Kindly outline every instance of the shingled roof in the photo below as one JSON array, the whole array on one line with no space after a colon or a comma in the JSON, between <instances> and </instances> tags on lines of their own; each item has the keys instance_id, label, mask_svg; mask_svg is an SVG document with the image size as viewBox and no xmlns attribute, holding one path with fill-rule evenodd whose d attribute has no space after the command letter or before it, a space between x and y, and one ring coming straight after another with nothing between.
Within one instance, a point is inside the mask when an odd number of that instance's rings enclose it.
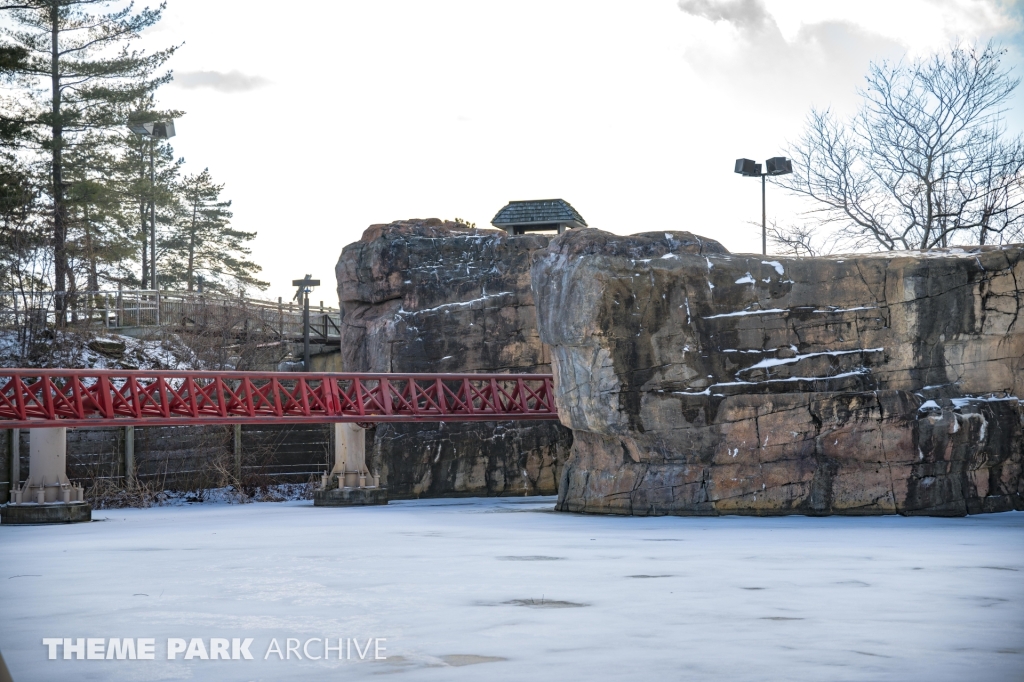
<instances>
[{"instance_id":1,"label":"shingled roof","mask_svg":"<svg viewBox=\"0 0 1024 682\"><path fill-rule=\"evenodd\" d=\"M582 217L569 203L562 199L511 201L497 213L490 223L496 227L502 227L516 225L547 224L564 224L574 227L586 227L587 223Z\"/></svg>"}]
</instances>

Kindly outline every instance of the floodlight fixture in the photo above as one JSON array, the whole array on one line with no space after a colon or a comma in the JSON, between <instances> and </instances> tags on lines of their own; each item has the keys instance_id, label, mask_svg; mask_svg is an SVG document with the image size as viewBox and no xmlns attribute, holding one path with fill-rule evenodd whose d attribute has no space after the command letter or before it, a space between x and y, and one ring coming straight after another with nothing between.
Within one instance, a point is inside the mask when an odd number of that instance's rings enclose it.
<instances>
[{"instance_id":1,"label":"floodlight fixture","mask_svg":"<svg viewBox=\"0 0 1024 682\"><path fill-rule=\"evenodd\" d=\"M752 160L744 158L737 159L735 163L734 172L745 177L760 177L762 181L762 254L767 255L766 206L766 177L783 175L792 173L792 161L785 157L772 157L765 162L766 172L762 172L762 165Z\"/></svg>"},{"instance_id":2,"label":"floodlight fixture","mask_svg":"<svg viewBox=\"0 0 1024 682\"><path fill-rule=\"evenodd\" d=\"M746 177L759 177L761 174L761 165L749 159L742 158L736 160L735 168L735 172Z\"/></svg>"},{"instance_id":3,"label":"floodlight fixture","mask_svg":"<svg viewBox=\"0 0 1024 682\"><path fill-rule=\"evenodd\" d=\"M766 160L766 167L767 175L773 176L789 174L792 173L792 161L784 157L774 157Z\"/></svg>"},{"instance_id":4,"label":"floodlight fixture","mask_svg":"<svg viewBox=\"0 0 1024 682\"><path fill-rule=\"evenodd\" d=\"M140 121L130 121L127 126L132 132L141 136L157 139L167 139L175 136L174 120L168 120L166 121L152 121L148 122Z\"/></svg>"}]
</instances>

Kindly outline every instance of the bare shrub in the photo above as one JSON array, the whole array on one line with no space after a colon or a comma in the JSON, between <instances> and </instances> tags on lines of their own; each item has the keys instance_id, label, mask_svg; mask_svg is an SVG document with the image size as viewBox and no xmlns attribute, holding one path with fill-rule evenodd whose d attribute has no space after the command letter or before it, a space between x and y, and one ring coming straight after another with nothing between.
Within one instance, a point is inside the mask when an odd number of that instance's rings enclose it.
<instances>
[{"instance_id":1,"label":"bare shrub","mask_svg":"<svg viewBox=\"0 0 1024 682\"><path fill-rule=\"evenodd\" d=\"M85 492L85 500L97 509L134 508L145 508L159 503L165 495L157 481L141 481L136 478L115 479L107 478L94 478L91 485Z\"/></svg>"}]
</instances>

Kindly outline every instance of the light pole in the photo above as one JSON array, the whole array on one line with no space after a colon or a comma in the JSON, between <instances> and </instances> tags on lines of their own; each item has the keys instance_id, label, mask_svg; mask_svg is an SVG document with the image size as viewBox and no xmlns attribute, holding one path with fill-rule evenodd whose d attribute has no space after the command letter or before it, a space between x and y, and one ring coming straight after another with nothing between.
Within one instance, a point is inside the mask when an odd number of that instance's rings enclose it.
<instances>
[{"instance_id":1,"label":"light pole","mask_svg":"<svg viewBox=\"0 0 1024 682\"><path fill-rule=\"evenodd\" d=\"M765 162L766 172L762 172L762 165L746 158L736 159L734 172L747 177L760 177L762 181L762 254L767 256L766 207L766 177L792 173L792 162L785 157L772 157Z\"/></svg>"},{"instance_id":2,"label":"light pole","mask_svg":"<svg viewBox=\"0 0 1024 682\"><path fill-rule=\"evenodd\" d=\"M151 282L154 290L159 290L157 276L156 253L155 196L155 173L154 152L156 139L167 139L175 135L174 120L160 122L156 121L150 122L130 121L128 126L131 131L143 137L148 137L150 141L150 218L151 222L150 229L150 264Z\"/></svg>"},{"instance_id":3,"label":"light pole","mask_svg":"<svg viewBox=\"0 0 1024 682\"><path fill-rule=\"evenodd\" d=\"M310 333L309 300L308 295L313 287L320 285L320 281L311 279L311 275L307 274L304 279L298 280L293 280L293 285L298 288L295 296L293 300L300 300L303 306L303 359L304 371L310 372Z\"/></svg>"}]
</instances>

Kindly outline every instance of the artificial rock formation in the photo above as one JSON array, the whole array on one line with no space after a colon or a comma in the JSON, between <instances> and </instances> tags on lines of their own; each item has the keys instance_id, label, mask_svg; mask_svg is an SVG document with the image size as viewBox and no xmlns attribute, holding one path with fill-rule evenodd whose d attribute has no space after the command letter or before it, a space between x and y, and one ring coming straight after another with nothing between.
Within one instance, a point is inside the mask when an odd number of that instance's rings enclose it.
<instances>
[{"instance_id":1,"label":"artificial rock formation","mask_svg":"<svg viewBox=\"0 0 1024 682\"><path fill-rule=\"evenodd\" d=\"M658 232L621 237L594 230L566 232L535 258L532 275L542 340L551 347L560 420L574 431L572 452L559 485L559 510L627 514L920 514L953 515L1024 508L1022 407L1017 398L1024 390L1024 254L1021 246L793 259L729 254L719 243L683 232Z\"/></svg>"},{"instance_id":2,"label":"artificial rock formation","mask_svg":"<svg viewBox=\"0 0 1024 682\"><path fill-rule=\"evenodd\" d=\"M485 372L550 373L550 360L537 331L530 276L531 255L547 246L549 238L543 235L509 236L504 232L430 219L369 226L359 241L344 248L336 270L342 319L341 345L343 370L377 372ZM369 467L379 471L391 498L466 495L554 494L571 441L571 432L556 422L379 424L368 437Z\"/></svg>"}]
</instances>

